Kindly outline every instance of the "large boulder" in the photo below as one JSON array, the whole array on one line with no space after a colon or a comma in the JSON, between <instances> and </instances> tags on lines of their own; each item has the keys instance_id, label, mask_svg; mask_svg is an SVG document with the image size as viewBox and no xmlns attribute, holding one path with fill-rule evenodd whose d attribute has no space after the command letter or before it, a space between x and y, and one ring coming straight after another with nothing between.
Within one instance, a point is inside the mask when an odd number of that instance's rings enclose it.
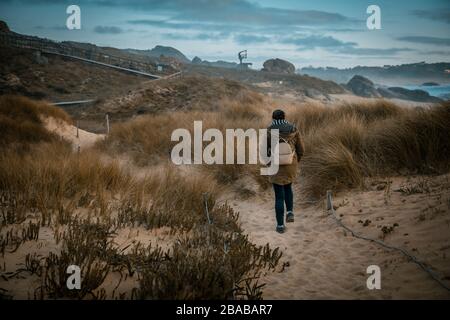
<instances>
[{"instance_id":1,"label":"large boulder","mask_svg":"<svg viewBox=\"0 0 450 320\"><path fill-rule=\"evenodd\" d=\"M359 75L355 75L347 84L346 87L352 92L356 95L364 97L377 98L381 97L381 94L380 94L372 81L364 77Z\"/></svg>"},{"instance_id":2,"label":"large boulder","mask_svg":"<svg viewBox=\"0 0 450 320\"><path fill-rule=\"evenodd\" d=\"M10 32L10 30L6 22L5 22L1 20L0 21L0 32Z\"/></svg>"},{"instance_id":3,"label":"large boulder","mask_svg":"<svg viewBox=\"0 0 450 320\"><path fill-rule=\"evenodd\" d=\"M439 86L439 83L433 82L426 82L421 85L423 86Z\"/></svg>"},{"instance_id":4,"label":"large boulder","mask_svg":"<svg viewBox=\"0 0 450 320\"><path fill-rule=\"evenodd\" d=\"M162 56L172 58L177 60L183 63L190 63L190 60L180 51L172 47L166 46L157 45L152 49L147 51L147 54L154 57L159 58Z\"/></svg>"},{"instance_id":5,"label":"large boulder","mask_svg":"<svg viewBox=\"0 0 450 320\"><path fill-rule=\"evenodd\" d=\"M277 73L290 74L294 74L295 72L295 66L291 63L285 60L280 59L276 58L277 59L270 59L264 62L262 71Z\"/></svg>"}]
</instances>

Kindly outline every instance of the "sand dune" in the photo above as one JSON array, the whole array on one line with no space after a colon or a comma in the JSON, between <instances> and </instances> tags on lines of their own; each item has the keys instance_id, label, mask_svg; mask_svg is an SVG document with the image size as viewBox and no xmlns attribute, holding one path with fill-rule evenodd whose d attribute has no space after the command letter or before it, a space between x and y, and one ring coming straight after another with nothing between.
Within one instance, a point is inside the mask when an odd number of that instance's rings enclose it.
<instances>
[{"instance_id":1,"label":"sand dune","mask_svg":"<svg viewBox=\"0 0 450 320\"><path fill-rule=\"evenodd\" d=\"M90 147L98 140L106 136L102 134L97 134L80 129L73 125L68 124L65 122L58 120L54 118L45 118L44 121L46 129L58 135L62 138L72 143L73 147L75 150L79 147L83 149Z\"/></svg>"},{"instance_id":2,"label":"sand dune","mask_svg":"<svg viewBox=\"0 0 450 320\"><path fill-rule=\"evenodd\" d=\"M269 274L263 279L267 282L264 299L433 299L437 298L450 299L450 293L441 287L427 274L416 265L397 252L387 250L376 244L355 238L340 228L324 209L324 205L312 206L301 205L298 197L296 205L296 222L287 225L287 233L279 234L274 231L275 220L273 206L272 191L268 190L259 197L243 201L237 198L229 203L240 213L242 225L253 242L257 244L269 243L275 247L280 247L284 253L282 258L284 266L277 273ZM382 227L398 224L393 231L385 236L384 242L405 248L436 271L450 286L450 216L449 175L431 179L429 192L407 195L399 191L400 187L410 186L419 183L421 178L394 178L389 192L381 187L384 183L375 182L364 191L343 193L334 199L338 215L342 215L343 222L356 231L375 238L383 237ZM378 265L381 269L381 290L368 290L366 286L367 277L366 270L369 265ZM364 227L360 220L370 220L369 225Z\"/></svg>"}]
</instances>

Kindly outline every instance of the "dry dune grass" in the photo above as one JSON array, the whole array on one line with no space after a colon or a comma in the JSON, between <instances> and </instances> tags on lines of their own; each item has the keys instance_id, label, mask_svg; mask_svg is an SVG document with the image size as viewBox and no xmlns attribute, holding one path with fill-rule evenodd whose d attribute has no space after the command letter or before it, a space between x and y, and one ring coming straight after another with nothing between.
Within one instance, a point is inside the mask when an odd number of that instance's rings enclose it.
<instances>
[{"instance_id":1,"label":"dry dune grass","mask_svg":"<svg viewBox=\"0 0 450 320\"><path fill-rule=\"evenodd\" d=\"M366 141L369 149L376 155L377 163L376 168L386 168L394 170L400 170L404 168L414 172L423 173L434 173L445 172L449 169L450 151L450 102L446 102L440 106L429 109L416 109L412 110L400 117L396 117L390 118L375 124L371 128L371 133Z\"/></svg>"},{"instance_id":2,"label":"dry dune grass","mask_svg":"<svg viewBox=\"0 0 450 320\"><path fill-rule=\"evenodd\" d=\"M24 97L18 96L9 95L5 95L0 97L0 101L1 111L2 115L7 116L14 119L21 120L27 120L32 121L38 123L39 119L39 116L43 116L52 117L56 119L60 119L70 124L72 121L68 114L64 112L61 108L55 107L44 102L32 100Z\"/></svg>"},{"instance_id":3,"label":"dry dune grass","mask_svg":"<svg viewBox=\"0 0 450 320\"><path fill-rule=\"evenodd\" d=\"M157 81L150 81L143 84L141 89L128 92L128 94L110 99L104 99L86 111L81 109L72 110L74 116L78 118L95 120L104 119L104 114L108 113L114 122L124 121L136 116L148 114L155 115L173 112L215 112L223 106L225 100L239 101L246 105L253 102L257 102L262 99L260 95L252 91L244 85L235 81L223 79L214 79L198 76L183 76L178 78L164 79Z\"/></svg>"},{"instance_id":4,"label":"dry dune grass","mask_svg":"<svg viewBox=\"0 0 450 320\"><path fill-rule=\"evenodd\" d=\"M0 256L7 261L22 247L33 248L26 255L23 269L17 273L13 270L1 270L10 275L21 274L21 279L35 279L35 288L24 280L27 291L37 299L52 298L77 298L94 299L117 298L180 299L219 299L238 298L261 299L263 286L259 281L262 273L275 268L281 256L278 250L252 245L238 225L238 215L228 206L215 204L221 187L206 174L188 175L179 171L171 164L161 166L143 177L138 177L115 161L105 161L100 151L88 149L75 154L68 143L55 138L30 144L26 136L17 136L14 141L28 145L26 152L20 152L5 143L0 158ZM148 246L134 240L125 249L119 248L115 240L119 231L143 227L146 231L166 228L179 239L165 249L151 242ZM66 288L66 269L73 264L80 266L83 276L83 290L71 291ZM42 227L51 231L55 249L42 255L36 241L40 240ZM12 297L20 285L11 287L8 282L2 282L1 298ZM109 276L117 280L114 290L107 291L102 287ZM35 121L39 130L48 134L41 122ZM14 100L17 105L28 100ZM148 150L162 148L155 144Z\"/></svg>"},{"instance_id":5,"label":"dry dune grass","mask_svg":"<svg viewBox=\"0 0 450 320\"><path fill-rule=\"evenodd\" d=\"M223 101L222 104L221 111L223 112L223 116L229 121L238 121L243 120L252 121L256 121L260 120L265 116L264 103L261 97L257 96L253 99L246 99L234 100L228 99Z\"/></svg>"},{"instance_id":6,"label":"dry dune grass","mask_svg":"<svg viewBox=\"0 0 450 320\"><path fill-rule=\"evenodd\" d=\"M279 250L253 245L244 235L238 223L238 214L227 205L218 206L217 200L225 184L244 190L238 180L245 176L253 178L262 186L267 186L267 178L259 175L259 165L202 165L187 171L168 163L171 149L175 142L170 141L172 130L185 128L192 132L194 120L203 120L203 128L232 129L266 128L274 104L256 95L223 100L216 111L202 112L197 111L168 113L145 116L114 126L109 137L94 148L74 154L68 143L55 138L43 126L39 116L44 115L70 121L66 115L45 105L11 97L2 97L2 119L19 120L30 123L28 136L10 128L10 134L1 137L2 152L0 159L0 252L4 257L15 252L22 245L38 238L40 227L51 228L59 250L43 257L27 255L26 272L41 279L43 269L35 266L44 261L48 269L43 284L36 290L41 294L36 298L111 298L114 294L100 289L108 275L116 275L120 286L123 278L133 279L133 290L122 290L121 298L188 299L261 298L262 288L259 279L263 272L274 269L280 258ZM450 158L450 103L426 109L405 109L382 100L366 104L350 104L333 107L310 104L286 107L288 119L298 126L305 140L306 153L301 163L300 183L306 197L319 198L328 189L339 190L363 185L365 177L398 173L436 173L449 171ZM144 246L139 242L131 244L128 250L119 250L114 239L120 230L137 227L152 230L167 228L178 239L166 249L154 245ZM133 175L132 168L127 168L114 161L104 161L104 151L116 157L119 152L130 156L140 165L159 164L143 178ZM75 293L67 290L64 282L65 268L74 262L82 267L85 288ZM13 144L27 145L26 149L16 149Z\"/></svg>"},{"instance_id":7,"label":"dry dune grass","mask_svg":"<svg viewBox=\"0 0 450 320\"><path fill-rule=\"evenodd\" d=\"M443 173L449 171L450 155L450 107L448 102L442 105L426 109L405 109L384 101L373 103L358 105L346 105L327 109L308 106L293 111L292 116L299 125L305 138L306 153L302 161L302 177L305 181L304 188L307 195L314 197L322 196L327 189L360 186L363 182L364 177L402 173Z\"/></svg>"},{"instance_id":8,"label":"dry dune grass","mask_svg":"<svg viewBox=\"0 0 450 320\"><path fill-rule=\"evenodd\" d=\"M133 158L138 165L143 165L154 164L158 162L162 159L167 159L170 155L171 149L177 143L171 141L171 135L174 130L178 128L185 128L193 132L193 122L196 120L205 119L204 124L209 123L211 113L189 112L175 112L153 116L144 116L127 122L114 125L110 134L105 141L99 141L98 146L101 150L109 152L111 154L120 153L124 153Z\"/></svg>"},{"instance_id":9,"label":"dry dune grass","mask_svg":"<svg viewBox=\"0 0 450 320\"><path fill-rule=\"evenodd\" d=\"M275 268L281 256L278 250L255 246L245 237L238 224L238 215L227 205L217 205L218 186L204 175L189 177L183 176L170 165L141 179L133 178L121 167L114 163L105 164L94 151L86 151L78 155L71 153L67 145L56 142L50 145L37 145L26 156L10 153L0 156L0 254L6 259L25 243L38 239L41 227L52 228L59 249L43 256L27 253L25 272L31 277L41 278L45 273L43 284L35 288L35 298L79 298L94 299L117 298L117 293L122 298L177 299L223 299L236 298L259 299L262 294L262 287L258 280L263 272ZM137 241L132 241L127 252L115 245L115 236L120 230L138 227L153 231L165 227L179 239L166 249L159 247L157 242L146 246ZM67 290L65 279L67 267L73 264L80 266L83 276L83 288L79 292ZM120 292L101 290L107 276L115 277L118 286L124 285ZM134 284L130 291L121 281L126 278Z\"/></svg>"},{"instance_id":10,"label":"dry dune grass","mask_svg":"<svg viewBox=\"0 0 450 320\"><path fill-rule=\"evenodd\" d=\"M332 107L317 103L309 103L293 106L288 106L287 109L288 116L290 121L296 124L303 134L306 135L313 130L322 130L322 128L344 118L355 118L359 119L365 123L369 123L375 121L397 116L403 114L405 110L389 101L383 100L378 100L378 101L355 104L356 103L344 103Z\"/></svg>"},{"instance_id":11,"label":"dry dune grass","mask_svg":"<svg viewBox=\"0 0 450 320\"><path fill-rule=\"evenodd\" d=\"M19 145L15 147L23 147L30 143L35 143L41 141L50 141L55 137L42 126L42 117L52 117L66 122L71 123L70 117L61 109L42 102L33 101L24 97L6 95L0 97L0 136L2 137L0 141L0 146L4 146L12 144Z\"/></svg>"},{"instance_id":12,"label":"dry dune grass","mask_svg":"<svg viewBox=\"0 0 450 320\"><path fill-rule=\"evenodd\" d=\"M40 217L44 226L53 220L58 221L65 221L77 207L87 207L104 210L107 206L109 196L116 194L129 188L132 184L132 177L116 163L104 164L98 155L89 151L73 154L71 146L64 142L56 141L55 142L34 144L26 153L17 153L11 150L0 155L0 192L3 200L2 204L3 224L9 208L14 215L14 221L24 220L30 210L40 212ZM8 204L15 204L11 209Z\"/></svg>"},{"instance_id":13,"label":"dry dune grass","mask_svg":"<svg viewBox=\"0 0 450 320\"><path fill-rule=\"evenodd\" d=\"M310 198L322 197L326 190L363 186L364 177L400 173L439 173L448 171L449 165L450 108L448 102L436 107L409 109L398 106L385 100L363 103L347 103L331 107L313 103L285 107L288 119L299 128L305 140L306 152L301 164L301 175L300 179L305 195ZM149 159L162 158L167 159L174 144L170 142L170 134L174 129L181 128L192 130L194 120L203 120L203 130L210 128L217 128L223 132L227 129L240 128L265 128L270 120L270 113L275 104L253 96L247 100L240 98L224 100L217 112L200 113L196 112L176 113L145 117L128 122L115 128L111 137L104 142L104 147L112 152L116 151L115 144L123 146L122 152L132 152L138 163L147 163ZM213 174L221 184L232 183L244 175L252 175L264 188L268 185L259 174L258 167L253 165L208 165L203 168Z\"/></svg>"},{"instance_id":14,"label":"dry dune grass","mask_svg":"<svg viewBox=\"0 0 450 320\"><path fill-rule=\"evenodd\" d=\"M174 130L180 128L187 129L193 137L193 129L194 121L202 121L202 129L215 128L223 132L227 129L235 129L264 128L268 121L269 107L260 95L253 93L249 95L239 95L233 99L223 99L217 112L197 112L199 111L166 113L159 115L148 115L123 123L115 125L107 139L98 143L98 148L111 154L123 153L129 156L139 165L153 164L168 160L172 149L178 142L171 142L171 135ZM259 167L255 165L213 165L203 166L204 171L215 176L220 184L231 184L244 174L249 174L260 180Z\"/></svg>"}]
</instances>

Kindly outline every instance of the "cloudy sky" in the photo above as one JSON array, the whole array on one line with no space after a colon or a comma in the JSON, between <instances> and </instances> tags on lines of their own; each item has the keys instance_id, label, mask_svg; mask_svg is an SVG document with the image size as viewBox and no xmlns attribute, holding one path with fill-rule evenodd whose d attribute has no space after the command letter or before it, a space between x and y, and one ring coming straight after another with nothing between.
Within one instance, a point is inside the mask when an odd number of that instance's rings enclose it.
<instances>
[{"instance_id":1,"label":"cloudy sky","mask_svg":"<svg viewBox=\"0 0 450 320\"><path fill-rule=\"evenodd\" d=\"M318 66L351 67L357 65L379 65L409 63L422 61L431 62L450 61L450 0L375 0L371 1L357 0L340 1L330 0L122 0L0 0L0 19L5 20L13 31L58 40L69 40L94 43L98 45L125 48L150 49L156 45L172 46L180 50L190 59L197 56L207 60L218 60L237 61L237 51L248 49L248 62L253 62L255 68L259 68L266 59L276 57L289 60L299 68L311 65ZM81 30L67 30L66 25L66 9L71 3L81 7ZM381 30L368 30L366 25L367 7L373 3L381 8Z\"/></svg>"}]
</instances>

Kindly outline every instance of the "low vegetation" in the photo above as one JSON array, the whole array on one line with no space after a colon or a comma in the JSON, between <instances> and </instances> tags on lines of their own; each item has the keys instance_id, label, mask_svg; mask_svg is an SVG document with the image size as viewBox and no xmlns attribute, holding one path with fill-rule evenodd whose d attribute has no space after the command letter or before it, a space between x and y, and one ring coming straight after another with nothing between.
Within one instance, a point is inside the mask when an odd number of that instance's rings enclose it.
<instances>
[{"instance_id":1,"label":"low vegetation","mask_svg":"<svg viewBox=\"0 0 450 320\"><path fill-rule=\"evenodd\" d=\"M285 107L288 120L296 124L302 134L307 152L301 162L301 170L300 183L306 197L315 198L323 196L327 189L339 190L346 188L363 186L365 178L378 175L410 173L421 174L447 172L450 168L450 106L447 102L439 106L424 108L411 108L401 107L384 100L379 100L374 102L346 104L335 106L326 106L311 103ZM185 128L192 131L194 120L203 120L203 128L217 128L223 132L228 128L266 128L270 121L270 113L274 107L271 102L259 99L244 100L238 98L234 100L225 100L217 111L204 113L194 112L173 113L154 116L146 116L115 127L110 137L102 144L102 148L111 152L119 151L132 155L138 164L146 164L152 159L156 161L169 158L171 148L175 143L170 141L171 132L177 128ZM258 166L246 165L205 165L203 170L213 173L219 183L223 184L232 183L244 175L249 175L255 178L261 186L267 187L266 179L260 176Z\"/></svg>"},{"instance_id":2,"label":"low vegetation","mask_svg":"<svg viewBox=\"0 0 450 320\"><path fill-rule=\"evenodd\" d=\"M17 135L14 140L27 146L26 152L20 152L5 143L0 156L0 255L4 258L14 254L26 243L35 250L26 255L23 268L18 271L2 270L2 280L24 273L37 281L33 298L65 298L88 299L123 298L172 299L261 299L264 284L259 280L263 273L275 269L281 256L278 249L254 246L243 234L238 222L238 215L226 204L217 205L216 200L221 187L204 174L194 176L186 175L168 163L142 177L138 177L116 162L107 160L96 150L85 150L74 154L69 144L57 138L29 141ZM161 247L158 241L143 243L137 238L124 248L119 247L117 235L130 229L143 230L148 233L167 230L174 239ZM67 267L73 264L80 266L83 276L82 290L69 291L66 285ZM55 249L45 254L40 251L39 234L43 228L51 230ZM38 118L50 112L27 100L10 98L16 107L24 101L30 110L39 109ZM36 120L36 126L51 138L50 133ZM113 289L106 287L111 278L117 284ZM1 294L7 298L8 292L3 289Z\"/></svg>"},{"instance_id":3,"label":"low vegetation","mask_svg":"<svg viewBox=\"0 0 450 320\"><path fill-rule=\"evenodd\" d=\"M7 146L19 148L25 147L31 143L46 141L48 142L54 140L55 136L45 130L42 121L42 117L52 117L70 123L70 117L64 111L59 108L51 106L43 102L36 102L23 97L5 95L0 97L0 147L4 148Z\"/></svg>"},{"instance_id":4,"label":"low vegetation","mask_svg":"<svg viewBox=\"0 0 450 320\"><path fill-rule=\"evenodd\" d=\"M327 188L338 190L344 188L362 186L365 177L392 174L413 174L446 173L450 168L450 106L448 102L436 107L409 109L400 107L384 101L372 103L329 108L317 108L311 105L291 111L292 117L302 131L305 140L306 154L302 161L302 178L304 182L304 189L307 195L314 197L322 196Z\"/></svg>"},{"instance_id":5,"label":"low vegetation","mask_svg":"<svg viewBox=\"0 0 450 320\"><path fill-rule=\"evenodd\" d=\"M266 128L269 122L273 104L257 95L224 99L213 112L183 111L143 116L121 124L114 125L108 138L98 143L95 148L73 153L69 144L47 131L42 122L42 117L54 117L70 123L70 118L58 109L22 98L6 96L0 99L1 144L0 165L0 254L4 257L14 253L26 243L36 242L42 228L50 228L57 249L45 254L27 254L22 271L38 280L34 293L36 298L87 298L94 299L117 298L182 299L258 299L263 297L262 274L276 268L281 256L280 250L252 245L239 226L237 213L226 204L218 205L217 200L223 189L230 186L249 197L255 193L243 185L241 179L248 177L261 187L268 187L267 178L259 175L259 165L205 165L181 169L170 163L171 134L174 129L185 128L192 131L194 120L203 120L203 129L216 128L223 132L228 128ZM385 101L363 104L350 104L332 107L310 104L286 107L288 119L298 126L305 142L306 152L302 161L299 181L305 197L317 199L328 189L338 190L363 186L366 177L391 174L415 174L448 172L450 161L450 106L448 102L439 106L419 109L405 109ZM117 241L118 234L131 229L153 232L165 229L174 240L161 247L159 242L142 243L137 239L122 249ZM72 264L79 264L85 277L82 291L69 291L65 285L66 267ZM113 159L119 154L131 157L137 165L154 168L142 177ZM107 283L112 281L116 284L112 290ZM3 288L2 294L5 298L8 294ZM12 276L6 272L3 278Z\"/></svg>"}]
</instances>

